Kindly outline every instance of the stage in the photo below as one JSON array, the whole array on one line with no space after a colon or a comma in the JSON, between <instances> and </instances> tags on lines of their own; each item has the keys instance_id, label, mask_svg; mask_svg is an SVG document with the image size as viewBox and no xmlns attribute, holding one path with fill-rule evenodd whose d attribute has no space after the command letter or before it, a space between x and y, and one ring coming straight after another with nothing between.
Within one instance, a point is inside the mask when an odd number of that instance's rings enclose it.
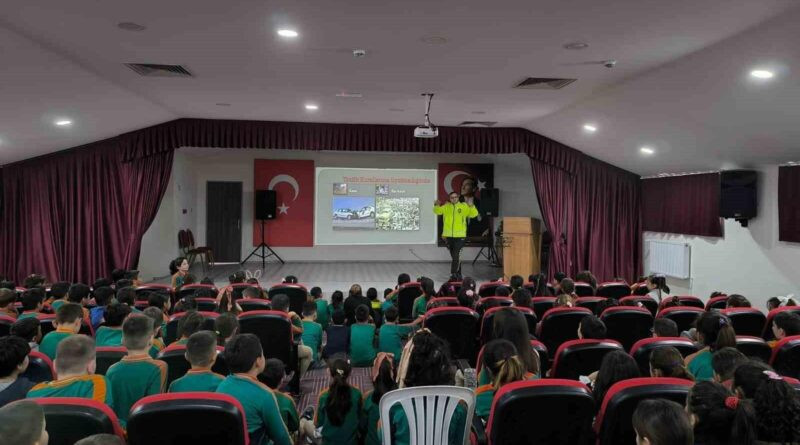
<instances>
[{"instance_id":1,"label":"stage","mask_svg":"<svg viewBox=\"0 0 800 445\"><path fill-rule=\"evenodd\" d=\"M347 292L352 284L360 284L365 294L368 287L376 287L382 300L384 288L394 288L399 273L408 273L413 280L424 275L433 279L436 289L449 278L450 262L356 262L322 261L320 262L288 262L284 264L268 262L259 279L262 287L266 288L273 284L281 282L283 277L290 275L296 276L300 282L310 287L317 286L322 288L325 298L329 300L332 291L341 290L347 297ZM204 274L199 262L195 262L189 271L199 280L206 276L212 279L217 287L228 285L228 276L241 269L256 274L261 268L260 260L243 264L218 264ZM492 267L485 261L478 261L472 266L472 257L462 264L462 275L472 277L479 283L494 280L502 276L502 268ZM171 278L167 277L156 281L160 283L169 283Z\"/></svg>"}]
</instances>

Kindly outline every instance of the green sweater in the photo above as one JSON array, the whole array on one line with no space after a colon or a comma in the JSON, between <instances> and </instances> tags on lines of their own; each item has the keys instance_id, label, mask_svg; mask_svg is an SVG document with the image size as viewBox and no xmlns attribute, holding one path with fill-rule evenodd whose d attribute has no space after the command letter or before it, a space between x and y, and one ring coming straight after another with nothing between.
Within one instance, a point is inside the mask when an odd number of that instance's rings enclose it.
<instances>
[{"instance_id":1,"label":"green sweater","mask_svg":"<svg viewBox=\"0 0 800 445\"><path fill-rule=\"evenodd\" d=\"M291 445L290 435L282 418L278 404L272 390L249 375L243 374L231 374L217 387L217 392L229 395L238 400L244 408L248 430L252 445L259 444L263 437L277 445Z\"/></svg>"},{"instance_id":2,"label":"green sweater","mask_svg":"<svg viewBox=\"0 0 800 445\"><path fill-rule=\"evenodd\" d=\"M197 370L190 370L182 377L171 382L168 392L215 392L220 384L225 378L225 377L210 370L201 369Z\"/></svg>"},{"instance_id":3,"label":"green sweater","mask_svg":"<svg viewBox=\"0 0 800 445\"><path fill-rule=\"evenodd\" d=\"M377 353L374 344L375 329L374 325L368 324L361 324L357 323L350 326L350 357L352 366L359 367L367 367L372 365Z\"/></svg>"},{"instance_id":4,"label":"green sweater","mask_svg":"<svg viewBox=\"0 0 800 445\"><path fill-rule=\"evenodd\" d=\"M118 362L111 366L105 374L110 383L115 397L114 410L122 425L126 425L131 407L141 398L165 392L167 375L167 364L162 361L152 359L149 355L129 355L124 357Z\"/></svg>"},{"instance_id":5,"label":"green sweater","mask_svg":"<svg viewBox=\"0 0 800 445\"><path fill-rule=\"evenodd\" d=\"M327 414L326 406L329 394L327 389L322 392L319 398L316 412L315 425L322 428L323 443L326 445L348 445L357 443L358 432L361 426L362 400L362 393L356 388L350 386L351 398L350 408L344 416L344 420L341 425L334 425L331 421Z\"/></svg>"}]
</instances>

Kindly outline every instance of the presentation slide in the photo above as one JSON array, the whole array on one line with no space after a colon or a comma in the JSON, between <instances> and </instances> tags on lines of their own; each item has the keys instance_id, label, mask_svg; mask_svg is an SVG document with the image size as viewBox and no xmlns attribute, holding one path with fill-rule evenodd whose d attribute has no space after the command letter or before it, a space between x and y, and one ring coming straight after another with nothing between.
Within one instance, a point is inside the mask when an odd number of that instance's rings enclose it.
<instances>
[{"instance_id":1,"label":"presentation slide","mask_svg":"<svg viewBox=\"0 0 800 445\"><path fill-rule=\"evenodd\" d=\"M436 215L431 211L436 198L437 170L397 169L376 169L317 167L316 171L315 240L315 245L384 244L432 244L436 242Z\"/></svg>"}]
</instances>

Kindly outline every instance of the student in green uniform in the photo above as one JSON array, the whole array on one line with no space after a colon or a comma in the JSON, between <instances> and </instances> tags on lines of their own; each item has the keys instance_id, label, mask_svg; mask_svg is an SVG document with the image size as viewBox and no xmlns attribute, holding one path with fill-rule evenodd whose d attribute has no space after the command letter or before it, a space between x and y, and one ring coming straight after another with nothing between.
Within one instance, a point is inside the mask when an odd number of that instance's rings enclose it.
<instances>
[{"instance_id":1,"label":"student in green uniform","mask_svg":"<svg viewBox=\"0 0 800 445\"><path fill-rule=\"evenodd\" d=\"M96 367L96 356L94 340L86 335L76 334L64 339L58 344L57 355L54 365L58 376L58 380L37 384L27 394L27 398L48 397L75 397L91 399L113 408L113 399L111 385L105 376L94 374ZM61 310L72 304L63 304Z\"/></svg>"},{"instance_id":2,"label":"student in green uniform","mask_svg":"<svg viewBox=\"0 0 800 445\"><path fill-rule=\"evenodd\" d=\"M127 355L108 369L106 375L112 386L112 391L115 396L114 410L122 425L126 425L129 412L134 403L143 397L162 393L166 390L167 364L160 360L154 360L148 354L153 339L153 322L151 318L141 314L132 314L123 322L123 334L122 343L128 350Z\"/></svg>"},{"instance_id":3,"label":"student in green uniform","mask_svg":"<svg viewBox=\"0 0 800 445\"><path fill-rule=\"evenodd\" d=\"M365 445L382 445L382 440L378 431L378 426L380 418L379 404L381 399L384 394L392 390L396 389L393 361L391 355L380 351L377 356L373 365L372 371L373 383L373 390L364 395L362 406L362 430L364 430L364 441Z\"/></svg>"},{"instance_id":4,"label":"student in green uniform","mask_svg":"<svg viewBox=\"0 0 800 445\"><path fill-rule=\"evenodd\" d=\"M192 334L201 330L205 321L204 316L195 310L191 310L186 312L184 316L178 321L177 330L178 339L173 344L185 345Z\"/></svg>"},{"instance_id":5,"label":"student in green uniform","mask_svg":"<svg viewBox=\"0 0 800 445\"><path fill-rule=\"evenodd\" d=\"M273 310L288 313L292 324L292 331L295 341L301 340L303 332L303 324L301 318L294 312L289 310L289 297L283 294L276 294L271 301ZM310 366L312 359L312 351L310 347L302 344L297 346L297 353L300 379L304 375ZM296 388L298 393L300 388ZM296 389L290 389L294 392Z\"/></svg>"},{"instance_id":6,"label":"student in green uniform","mask_svg":"<svg viewBox=\"0 0 800 445\"><path fill-rule=\"evenodd\" d=\"M484 347L483 360L483 368L491 382L477 388L475 392L476 396L475 415L487 422L495 392L503 385L516 381L525 380L527 372L521 360L513 343L504 339L496 339L488 342Z\"/></svg>"},{"instance_id":7,"label":"student in green uniform","mask_svg":"<svg viewBox=\"0 0 800 445\"><path fill-rule=\"evenodd\" d=\"M87 324L91 323L90 313L87 307L89 300L91 289L88 285L81 283L75 283L70 286L67 296L67 302L78 304L81 306L83 314L82 318L86 321Z\"/></svg>"},{"instance_id":8,"label":"student in green uniform","mask_svg":"<svg viewBox=\"0 0 800 445\"><path fill-rule=\"evenodd\" d=\"M277 402L281 416L287 428L294 439L299 427L299 419L297 409L294 401L290 395L279 391L279 387L285 376L285 366L281 360L272 358L265 361L265 370L262 372L261 377L266 385L272 390ZM315 303L311 302L312 306Z\"/></svg>"},{"instance_id":9,"label":"student in green uniform","mask_svg":"<svg viewBox=\"0 0 800 445\"><path fill-rule=\"evenodd\" d=\"M322 343L322 328L321 324L316 322L318 312L316 302L306 301L303 306L303 320L302 318L303 330L302 339L303 345L308 346L312 352L312 363L318 362Z\"/></svg>"},{"instance_id":10,"label":"student in green uniform","mask_svg":"<svg viewBox=\"0 0 800 445\"><path fill-rule=\"evenodd\" d=\"M292 443L289 433L283 420L275 397L271 389L259 381L257 377L265 368L265 360L259 338L252 334L240 334L231 339L227 345L223 354L231 374L217 387L217 392L232 396L240 402L245 412L247 426L251 445L261 445L271 442L276 445L288 445Z\"/></svg>"},{"instance_id":11,"label":"student in green uniform","mask_svg":"<svg viewBox=\"0 0 800 445\"><path fill-rule=\"evenodd\" d=\"M698 342L703 346L698 352L688 355L684 360L690 373L694 376L696 381L713 380L712 353L725 347L736 347L736 339L735 332L728 318L716 312L704 312L696 319L697 338Z\"/></svg>"},{"instance_id":12,"label":"student in green uniform","mask_svg":"<svg viewBox=\"0 0 800 445\"><path fill-rule=\"evenodd\" d=\"M123 333L122 328L123 323L127 317L131 314L131 308L124 304L114 303L107 306L105 313L105 325L98 328L95 334L95 338L96 346L100 347L105 346L121 346Z\"/></svg>"},{"instance_id":13,"label":"student in green uniform","mask_svg":"<svg viewBox=\"0 0 800 445\"><path fill-rule=\"evenodd\" d=\"M25 340L28 344L32 352L33 351L39 351L39 344L42 340L41 325L40 321L36 318L30 318L18 320L12 324L10 331L10 335L19 337Z\"/></svg>"},{"instance_id":14,"label":"student in green uniform","mask_svg":"<svg viewBox=\"0 0 800 445\"><path fill-rule=\"evenodd\" d=\"M27 318L35 318L40 314L43 307L43 303L45 296L45 291L40 288L34 288L28 289L22 294L22 312L17 319L20 320Z\"/></svg>"},{"instance_id":15,"label":"student in green uniform","mask_svg":"<svg viewBox=\"0 0 800 445\"><path fill-rule=\"evenodd\" d=\"M322 443L326 445L347 445L357 443L361 423L362 403L362 394L358 389L350 385L347 381L351 371L350 363L345 356L339 355L329 360L329 369L331 377L331 383L328 389L324 390L320 395L314 423L321 431ZM362 305L355 309L357 313Z\"/></svg>"},{"instance_id":16,"label":"student in green uniform","mask_svg":"<svg viewBox=\"0 0 800 445\"><path fill-rule=\"evenodd\" d=\"M59 308L56 314L56 317L53 323L57 330L52 331L45 335L39 347L39 351L45 354L52 360L56 358L58 344L66 338L79 332L81 326L82 314L82 309L80 305L69 303L64 303Z\"/></svg>"},{"instance_id":17,"label":"student in green uniform","mask_svg":"<svg viewBox=\"0 0 800 445\"><path fill-rule=\"evenodd\" d=\"M141 310L135 307L136 295L136 289L130 284L130 280L120 280L120 282L127 281L127 286L121 287L119 282L117 285L116 298L117 302L128 305L131 309L133 313L141 313Z\"/></svg>"},{"instance_id":18,"label":"student in green uniform","mask_svg":"<svg viewBox=\"0 0 800 445\"><path fill-rule=\"evenodd\" d=\"M378 351L393 354L394 361L399 363L401 359L404 339L409 335L422 320L422 318L415 319L412 323L408 324L398 325L397 321L399 314L398 309L392 305L384 312L385 323L380 327L379 332Z\"/></svg>"},{"instance_id":19,"label":"student in green uniform","mask_svg":"<svg viewBox=\"0 0 800 445\"><path fill-rule=\"evenodd\" d=\"M376 350L374 345L375 337L375 326L369 322L369 308L365 305L359 305L355 311L355 315L356 323L350 326L350 355L353 366L360 367L371 366L376 356Z\"/></svg>"},{"instance_id":20,"label":"student in green uniform","mask_svg":"<svg viewBox=\"0 0 800 445\"><path fill-rule=\"evenodd\" d=\"M169 387L169 392L187 392L200 391L215 392L220 383L226 378L216 373L211 370L217 358L217 340L215 334L209 331L200 331L191 335L186 345L185 359L191 364L191 369L182 377L172 382Z\"/></svg>"},{"instance_id":21,"label":"student in green uniform","mask_svg":"<svg viewBox=\"0 0 800 445\"><path fill-rule=\"evenodd\" d=\"M50 290L50 296L46 302L51 308L53 312L57 312L61 305L67 302L67 295L69 290L70 284L69 282L56 282L51 285Z\"/></svg>"},{"instance_id":22,"label":"student in green uniform","mask_svg":"<svg viewBox=\"0 0 800 445\"><path fill-rule=\"evenodd\" d=\"M163 330L163 312L156 307L148 307L141 313L151 319L153 323L154 337L148 353L152 358L156 358L160 351L166 347L162 338Z\"/></svg>"},{"instance_id":23,"label":"student in green uniform","mask_svg":"<svg viewBox=\"0 0 800 445\"><path fill-rule=\"evenodd\" d=\"M397 297L399 293L401 286L407 283L411 282L411 278L409 274L405 273L398 274L397 285L389 293L385 293L384 297L384 301L381 308L384 312L387 308L388 310L389 305L397 305Z\"/></svg>"},{"instance_id":24,"label":"student in green uniform","mask_svg":"<svg viewBox=\"0 0 800 445\"><path fill-rule=\"evenodd\" d=\"M317 322L321 325L323 330L327 329L330 321L330 316L332 312L329 308L328 302L324 298L323 293L320 287L311 287L310 294L317 308Z\"/></svg>"},{"instance_id":25,"label":"student in green uniform","mask_svg":"<svg viewBox=\"0 0 800 445\"><path fill-rule=\"evenodd\" d=\"M217 344L224 347L229 340L239 333L239 324L237 316L231 312L224 312L215 320L214 324L215 332L217 336Z\"/></svg>"},{"instance_id":26,"label":"student in green uniform","mask_svg":"<svg viewBox=\"0 0 800 445\"><path fill-rule=\"evenodd\" d=\"M416 319L417 318L424 315L426 311L428 302L435 294L434 283L429 277L422 277L418 280L422 290L422 294L413 301L412 318Z\"/></svg>"}]
</instances>

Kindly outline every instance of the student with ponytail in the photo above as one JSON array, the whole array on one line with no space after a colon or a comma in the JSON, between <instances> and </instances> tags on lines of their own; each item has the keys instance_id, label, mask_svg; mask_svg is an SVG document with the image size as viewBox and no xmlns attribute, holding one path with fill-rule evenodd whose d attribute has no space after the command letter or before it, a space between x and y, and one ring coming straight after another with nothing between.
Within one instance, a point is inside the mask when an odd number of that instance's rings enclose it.
<instances>
[{"instance_id":1,"label":"student with ponytail","mask_svg":"<svg viewBox=\"0 0 800 445\"><path fill-rule=\"evenodd\" d=\"M650 373L652 377L667 377L680 378L694 381L694 378L687 369L683 361L683 357L675 347L669 346L664 346L653 350L649 358L650 368Z\"/></svg>"},{"instance_id":2,"label":"student with ponytail","mask_svg":"<svg viewBox=\"0 0 800 445\"><path fill-rule=\"evenodd\" d=\"M755 443L756 433L755 414L750 401L742 399L734 395L721 384L709 381L700 381L693 386L688 395L686 409L694 428L695 444L700 445L726 445L730 444L743 445L751 445Z\"/></svg>"},{"instance_id":3,"label":"student with ponytail","mask_svg":"<svg viewBox=\"0 0 800 445\"><path fill-rule=\"evenodd\" d=\"M475 414L485 421L489 418L493 399L496 392L501 386L513 382L532 378L533 374L527 372L514 344L504 339L496 339L487 343L484 348L483 359L483 368L491 382L476 388L476 397Z\"/></svg>"},{"instance_id":4,"label":"student with ponytail","mask_svg":"<svg viewBox=\"0 0 800 445\"><path fill-rule=\"evenodd\" d=\"M380 412L379 407L380 401L384 394L396 388L393 362L393 358L391 353L380 352L374 361L372 369L373 390L364 395L361 419L364 424L362 428L365 432L364 445L381 445L382 441L378 431L378 425L380 418Z\"/></svg>"},{"instance_id":5,"label":"student with ponytail","mask_svg":"<svg viewBox=\"0 0 800 445\"><path fill-rule=\"evenodd\" d=\"M362 393L347 382L352 370L349 361L345 355L336 355L328 363L331 380L330 386L320 394L315 421L316 428L321 428L322 443L335 445L340 444L344 445L357 443L358 435L361 422L360 418L362 410Z\"/></svg>"},{"instance_id":6,"label":"student with ponytail","mask_svg":"<svg viewBox=\"0 0 800 445\"><path fill-rule=\"evenodd\" d=\"M739 396L747 399L751 399L756 413L757 436L759 441L791 444L800 443L800 401L793 388L780 376L764 363L753 360L739 366L734 373L734 386Z\"/></svg>"},{"instance_id":7,"label":"student with ponytail","mask_svg":"<svg viewBox=\"0 0 800 445\"><path fill-rule=\"evenodd\" d=\"M695 324L698 342L702 345L702 349L686 357L684 361L692 375L699 381L713 379L712 353L726 347L736 347L736 335L730 321L727 317L716 312L703 312L696 320Z\"/></svg>"}]
</instances>

